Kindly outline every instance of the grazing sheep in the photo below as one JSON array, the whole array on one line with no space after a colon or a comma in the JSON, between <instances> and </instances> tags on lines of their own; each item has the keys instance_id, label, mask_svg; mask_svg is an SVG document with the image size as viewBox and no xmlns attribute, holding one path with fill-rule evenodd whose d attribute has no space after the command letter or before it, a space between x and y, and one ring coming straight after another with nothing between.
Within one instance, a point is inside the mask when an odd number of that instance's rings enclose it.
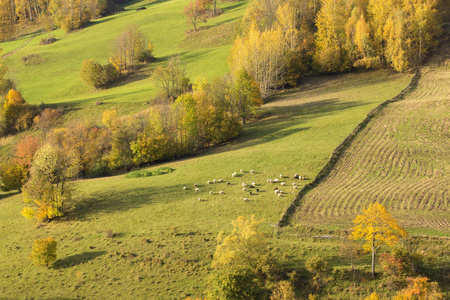
<instances>
[{"instance_id":1,"label":"grazing sheep","mask_svg":"<svg viewBox=\"0 0 450 300\"><path fill-rule=\"evenodd\" d=\"M294 179L300 179L299 176L299 174L295 174L294 177Z\"/></svg>"},{"instance_id":2,"label":"grazing sheep","mask_svg":"<svg viewBox=\"0 0 450 300\"><path fill-rule=\"evenodd\" d=\"M230 185L231 183L227 181L227 185Z\"/></svg>"},{"instance_id":3,"label":"grazing sheep","mask_svg":"<svg viewBox=\"0 0 450 300\"><path fill-rule=\"evenodd\" d=\"M253 185L248 186L251 188L255 188L255 186Z\"/></svg>"},{"instance_id":4,"label":"grazing sheep","mask_svg":"<svg viewBox=\"0 0 450 300\"><path fill-rule=\"evenodd\" d=\"M232 174L232 177L236 177L237 176L236 172Z\"/></svg>"},{"instance_id":5,"label":"grazing sheep","mask_svg":"<svg viewBox=\"0 0 450 300\"><path fill-rule=\"evenodd\" d=\"M254 170L250 170L251 175L252 174L255 174L255 171Z\"/></svg>"},{"instance_id":6,"label":"grazing sheep","mask_svg":"<svg viewBox=\"0 0 450 300\"><path fill-rule=\"evenodd\" d=\"M276 193L274 194L279 194L280 192L278 189L274 191Z\"/></svg>"},{"instance_id":7,"label":"grazing sheep","mask_svg":"<svg viewBox=\"0 0 450 300\"><path fill-rule=\"evenodd\" d=\"M272 183L272 180L271 179L267 179L267 183Z\"/></svg>"},{"instance_id":8,"label":"grazing sheep","mask_svg":"<svg viewBox=\"0 0 450 300\"><path fill-rule=\"evenodd\" d=\"M240 169L240 173L244 173L243 169Z\"/></svg>"},{"instance_id":9,"label":"grazing sheep","mask_svg":"<svg viewBox=\"0 0 450 300\"><path fill-rule=\"evenodd\" d=\"M201 190L199 188L195 188L195 192L200 192Z\"/></svg>"},{"instance_id":10,"label":"grazing sheep","mask_svg":"<svg viewBox=\"0 0 450 300\"><path fill-rule=\"evenodd\" d=\"M298 186L293 186L293 189L298 189Z\"/></svg>"},{"instance_id":11,"label":"grazing sheep","mask_svg":"<svg viewBox=\"0 0 450 300\"><path fill-rule=\"evenodd\" d=\"M280 193L279 192L278 197L281 197L282 195L282 193Z\"/></svg>"},{"instance_id":12,"label":"grazing sheep","mask_svg":"<svg viewBox=\"0 0 450 300\"><path fill-rule=\"evenodd\" d=\"M283 178L283 175L281 174L279 175L280 179Z\"/></svg>"},{"instance_id":13,"label":"grazing sheep","mask_svg":"<svg viewBox=\"0 0 450 300\"><path fill-rule=\"evenodd\" d=\"M197 187L198 186L197 183L194 183L194 186Z\"/></svg>"},{"instance_id":14,"label":"grazing sheep","mask_svg":"<svg viewBox=\"0 0 450 300\"><path fill-rule=\"evenodd\" d=\"M225 192L223 191L219 191L219 194L225 194Z\"/></svg>"},{"instance_id":15,"label":"grazing sheep","mask_svg":"<svg viewBox=\"0 0 450 300\"><path fill-rule=\"evenodd\" d=\"M248 190L248 189L244 187L242 190L245 192L249 191Z\"/></svg>"},{"instance_id":16,"label":"grazing sheep","mask_svg":"<svg viewBox=\"0 0 450 300\"><path fill-rule=\"evenodd\" d=\"M208 179L207 184L212 184L212 181L211 183Z\"/></svg>"},{"instance_id":17,"label":"grazing sheep","mask_svg":"<svg viewBox=\"0 0 450 300\"><path fill-rule=\"evenodd\" d=\"M280 194L284 194L284 191L280 190L279 192Z\"/></svg>"},{"instance_id":18,"label":"grazing sheep","mask_svg":"<svg viewBox=\"0 0 450 300\"><path fill-rule=\"evenodd\" d=\"M202 201L202 199L200 198L197 199L200 201Z\"/></svg>"},{"instance_id":19,"label":"grazing sheep","mask_svg":"<svg viewBox=\"0 0 450 300\"><path fill-rule=\"evenodd\" d=\"M244 201L250 201L248 200L250 199L246 198L241 199Z\"/></svg>"},{"instance_id":20,"label":"grazing sheep","mask_svg":"<svg viewBox=\"0 0 450 300\"><path fill-rule=\"evenodd\" d=\"M285 182L281 182L280 185L282 186L286 186L286 183Z\"/></svg>"},{"instance_id":21,"label":"grazing sheep","mask_svg":"<svg viewBox=\"0 0 450 300\"><path fill-rule=\"evenodd\" d=\"M294 194L295 192L296 191L292 190L291 193Z\"/></svg>"},{"instance_id":22,"label":"grazing sheep","mask_svg":"<svg viewBox=\"0 0 450 300\"><path fill-rule=\"evenodd\" d=\"M301 176L301 180L305 180L305 177L303 176Z\"/></svg>"},{"instance_id":23,"label":"grazing sheep","mask_svg":"<svg viewBox=\"0 0 450 300\"><path fill-rule=\"evenodd\" d=\"M221 183L223 182L223 179L219 179L218 182Z\"/></svg>"},{"instance_id":24,"label":"grazing sheep","mask_svg":"<svg viewBox=\"0 0 450 300\"><path fill-rule=\"evenodd\" d=\"M210 191L209 194L212 195L213 195L213 191Z\"/></svg>"},{"instance_id":25,"label":"grazing sheep","mask_svg":"<svg viewBox=\"0 0 450 300\"><path fill-rule=\"evenodd\" d=\"M256 192L260 192L260 191L257 187Z\"/></svg>"},{"instance_id":26,"label":"grazing sheep","mask_svg":"<svg viewBox=\"0 0 450 300\"><path fill-rule=\"evenodd\" d=\"M275 187L274 190L278 190L278 187Z\"/></svg>"},{"instance_id":27,"label":"grazing sheep","mask_svg":"<svg viewBox=\"0 0 450 300\"><path fill-rule=\"evenodd\" d=\"M254 194L250 191L249 194L252 195Z\"/></svg>"},{"instance_id":28,"label":"grazing sheep","mask_svg":"<svg viewBox=\"0 0 450 300\"><path fill-rule=\"evenodd\" d=\"M255 186L257 184L254 182L252 182L251 185Z\"/></svg>"},{"instance_id":29,"label":"grazing sheep","mask_svg":"<svg viewBox=\"0 0 450 300\"><path fill-rule=\"evenodd\" d=\"M213 184L215 184L216 183L216 179L213 179Z\"/></svg>"},{"instance_id":30,"label":"grazing sheep","mask_svg":"<svg viewBox=\"0 0 450 300\"><path fill-rule=\"evenodd\" d=\"M183 186L183 190L186 190L186 186Z\"/></svg>"},{"instance_id":31,"label":"grazing sheep","mask_svg":"<svg viewBox=\"0 0 450 300\"><path fill-rule=\"evenodd\" d=\"M292 182L292 186L297 186L297 183L294 182L293 184Z\"/></svg>"},{"instance_id":32,"label":"grazing sheep","mask_svg":"<svg viewBox=\"0 0 450 300\"><path fill-rule=\"evenodd\" d=\"M279 179L275 178L277 179L272 180L272 182L277 183L279 182Z\"/></svg>"}]
</instances>

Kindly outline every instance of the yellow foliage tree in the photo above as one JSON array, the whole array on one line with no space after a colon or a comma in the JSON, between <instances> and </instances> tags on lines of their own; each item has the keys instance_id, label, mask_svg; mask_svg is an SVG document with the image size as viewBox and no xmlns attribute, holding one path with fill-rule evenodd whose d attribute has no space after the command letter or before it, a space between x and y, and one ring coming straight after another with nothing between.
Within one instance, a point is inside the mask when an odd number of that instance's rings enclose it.
<instances>
[{"instance_id":1,"label":"yellow foliage tree","mask_svg":"<svg viewBox=\"0 0 450 300\"><path fill-rule=\"evenodd\" d=\"M373 292L371 295L363 299L366 300L381 300L381 299L376 292Z\"/></svg>"},{"instance_id":2,"label":"yellow foliage tree","mask_svg":"<svg viewBox=\"0 0 450 300\"><path fill-rule=\"evenodd\" d=\"M406 237L407 235L406 231L402 228L381 203L373 203L363 210L363 214L357 216L353 222L355 225L352 229L352 233L350 237L356 240L364 239L366 243L363 246L364 251L368 252L372 251L372 276L375 276L375 255L378 249L383 245L392 246L398 243L400 237Z\"/></svg>"},{"instance_id":3,"label":"yellow foliage tree","mask_svg":"<svg viewBox=\"0 0 450 300\"><path fill-rule=\"evenodd\" d=\"M45 239L38 239L33 242L32 251L30 257L36 265L40 265L49 266L55 261L57 257L56 253L57 247L57 242L53 237L49 237Z\"/></svg>"}]
</instances>

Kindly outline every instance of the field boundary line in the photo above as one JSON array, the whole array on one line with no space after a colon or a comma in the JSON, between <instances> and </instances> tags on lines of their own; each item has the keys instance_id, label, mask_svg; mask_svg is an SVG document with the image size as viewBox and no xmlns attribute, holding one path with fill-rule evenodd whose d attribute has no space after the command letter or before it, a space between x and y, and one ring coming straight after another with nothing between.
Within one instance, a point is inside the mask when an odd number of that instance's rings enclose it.
<instances>
[{"instance_id":1,"label":"field boundary line","mask_svg":"<svg viewBox=\"0 0 450 300\"><path fill-rule=\"evenodd\" d=\"M389 104L403 99L409 93L414 90L421 76L421 70L417 69L416 73L407 86L396 96L385 101L369 112L364 120L355 127L355 128L335 150L334 150L332 155L326 164L316 176L313 181L305 185L299 192L291 203L284 212L281 218L277 223L278 228L288 225L293 214L298 206L300 206L302 200L305 195L323 181L329 174L344 153L350 146L357 134L361 132L374 117L378 116L385 107Z\"/></svg>"}]
</instances>

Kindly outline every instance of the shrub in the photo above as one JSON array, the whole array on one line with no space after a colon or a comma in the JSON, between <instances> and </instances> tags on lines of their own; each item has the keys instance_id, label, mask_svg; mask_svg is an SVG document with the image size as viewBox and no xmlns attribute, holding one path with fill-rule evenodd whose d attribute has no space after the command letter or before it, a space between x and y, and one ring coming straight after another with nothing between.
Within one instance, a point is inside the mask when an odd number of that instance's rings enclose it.
<instances>
[{"instance_id":1,"label":"shrub","mask_svg":"<svg viewBox=\"0 0 450 300\"><path fill-rule=\"evenodd\" d=\"M327 261L317 255L311 257L305 262L306 269L314 275L312 285L317 289L318 289L325 285L329 280L328 275L330 274L331 270L331 269L328 265Z\"/></svg>"},{"instance_id":2,"label":"shrub","mask_svg":"<svg viewBox=\"0 0 450 300\"><path fill-rule=\"evenodd\" d=\"M273 300L293 300L297 299L292 285L289 281L284 280L277 283L277 284L273 290L270 299Z\"/></svg>"},{"instance_id":3,"label":"shrub","mask_svg":"<svg viewBox=\"0 0 450 300\"><path fill-rule=\"evenodd\" d=\"M93 86L97 88L105 87L118 80L119 76L118 72L114 66L110 64L102 65L93 59L87 59L83 61L80 72L80 76L85 83L89 85Z\"/></svg>"},{"instance_id":4,"label":"shrub","mask_svg":"<svg viewBox=\"0 0 450 300\"><path fill-rule=\"evenodd\" d=\"M27 177L27 171L14 160L12 160L0 166L0 189L3 191L7 191L16 190L20 192L25 181Z\"/></svg>"},{"instance_id":5,"label":"shrub","mask_svg":"<svg viewBox=\"0 0 450 300\"><path fill-rule=\"evenodd\" d=\"M419 277L415 278L408 278L408 283L409 281L408 287L397 293L393 300L424 300L431 299L435 300L444 299L444 297L439 287L437 282L429 282L428 277Z\"/></svg>"},{"instance_id":6,"label":"shrub","mask_svg":"<svg viewBox=\"0 0 450 300\"><path fill-rule=\"evenodd\" d=\"M56 252L57 248L57 242L53 237L49 237L45 239L38 239L33 242L32 250L30 258L32 259L33 263L37 265L41 265L49 267L57 258Z\"/></svg>"}]
</instances>

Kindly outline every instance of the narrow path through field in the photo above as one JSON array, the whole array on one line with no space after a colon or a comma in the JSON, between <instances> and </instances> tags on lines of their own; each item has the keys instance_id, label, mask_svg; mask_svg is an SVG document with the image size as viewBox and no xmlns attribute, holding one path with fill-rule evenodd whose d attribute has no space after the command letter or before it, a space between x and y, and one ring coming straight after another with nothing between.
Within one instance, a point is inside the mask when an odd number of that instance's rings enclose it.
<instances>
[{"instance_id":1,"label":"narrow path through field","mask_svg":"<svg viewBox=\"0 0 450 300\"><path fill-rule=\"evenodd\" d=\"M15 49L3 55L3 58L5 58L13 54L23 48L35 38L36 37L31 37L31 38L27 40L18 47Z\"/></svg>"}]
</instances>

